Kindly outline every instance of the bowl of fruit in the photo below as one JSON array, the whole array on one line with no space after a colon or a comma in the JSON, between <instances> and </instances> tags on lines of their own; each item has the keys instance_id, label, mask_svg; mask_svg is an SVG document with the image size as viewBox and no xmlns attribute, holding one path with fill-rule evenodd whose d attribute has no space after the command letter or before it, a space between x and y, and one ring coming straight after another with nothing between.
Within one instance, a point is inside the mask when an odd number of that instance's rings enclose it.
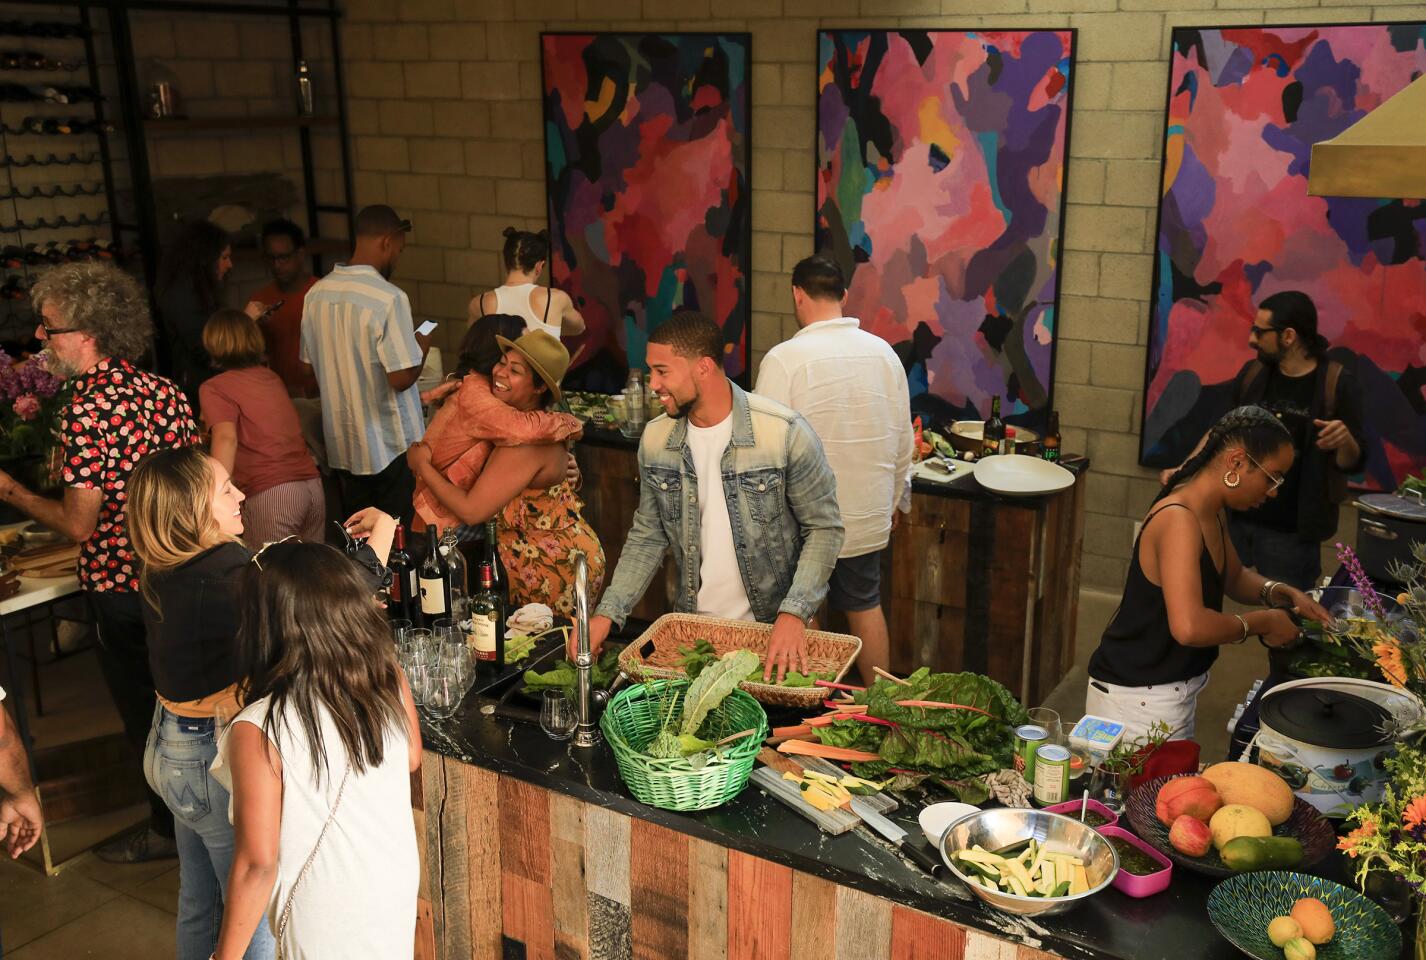
<instances>
[{"instance_id":1,"label":"bowl of fruit","mask_svg":"<svg viewBox=\"0 0 1426 960\"><path fill-rule=\"evenodd\" d=\"M1244 954L1262 960L1392 960L1401 953L1401 932L1383 908L1356 890L1319 877L1294 872L1270 871L1233 876L1216 885L1206 902L1210 919L1219 932Z\"/></svg>"},{"instance_id":2,"label":"bowl of fruit","mask_svg":"<svg viewBox=\"0 0 1426 960\"><path fill-rule=\"evenodd\" d=\"M1094 829L1070 817L1041 810L1014 808L991 808L958 819L943 833L939 850L946 865L979 899L1006 913L1023 916L1062 914L1110 885L1119 869L1118 857L1109 842Z\"/></svg>"}]
</instances>

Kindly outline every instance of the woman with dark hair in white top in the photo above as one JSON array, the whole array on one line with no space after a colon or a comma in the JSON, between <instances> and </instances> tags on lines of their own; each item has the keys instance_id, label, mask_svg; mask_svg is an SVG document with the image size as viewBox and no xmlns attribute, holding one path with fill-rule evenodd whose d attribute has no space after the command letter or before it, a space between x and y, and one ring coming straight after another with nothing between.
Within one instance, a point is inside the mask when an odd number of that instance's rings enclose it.
<instances>
[{"instance_id":1,"label":"woman with dark hair in white top","mask_svg":"<svg viewBox=\"0 0 1426 960\"><path fill-rule=\"evenodd\" d=\"M468 307L468 325L487 314L508 314L517 316L525 321L526 331L541 330L558 339L564 336L574 336L584 332L586 322L568 294L551 286L541 287L538 282L548 262L550 246L548 232L544 230L535 233L508 227L504 230L503 261L508 273L503 284L474 298Z\"/></svg>"}]
</instances>

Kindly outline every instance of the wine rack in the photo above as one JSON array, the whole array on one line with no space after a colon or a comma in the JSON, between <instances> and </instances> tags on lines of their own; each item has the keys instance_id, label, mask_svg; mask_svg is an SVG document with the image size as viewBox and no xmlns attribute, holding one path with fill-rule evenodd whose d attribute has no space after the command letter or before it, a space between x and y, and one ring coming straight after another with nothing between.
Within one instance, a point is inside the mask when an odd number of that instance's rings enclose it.
<instances>
[{"instance_id":1,"label":"wine rack","mask_svg":"<svg viewBox=\"0 0 1426 960\"><path fill-rule=\"evenodd\" d=\"M108 141L115 128L105 118L105 102L95 64L94 37L86 4L34 7L34 17L19 18L10 13L0 19L0 341L27 341L37 324L30 300L30 287L44 271L58 264L90 259L121 260Z\"/></svg>"}]
</instances>

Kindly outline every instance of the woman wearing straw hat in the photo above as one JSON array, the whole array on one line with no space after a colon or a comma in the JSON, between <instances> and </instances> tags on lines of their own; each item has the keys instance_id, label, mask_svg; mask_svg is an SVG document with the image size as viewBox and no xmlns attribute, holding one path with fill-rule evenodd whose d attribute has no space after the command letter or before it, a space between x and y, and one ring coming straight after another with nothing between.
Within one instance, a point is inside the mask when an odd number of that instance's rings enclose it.
<instances>
[{"instance_id":1,"label":"woman wearing straw hat","mask_svg":"<svg viewBox=\"0 0 1426 960\"><path fill-rule=\"evenodd\" d=\"M407 454L412 470L441 505L465 524L476 525L498 517L501 558L510 579L511 606L541 602L566 615L573 615L573 551L582 551L588 557L591 595L596 595L602 582L605 555L593 530L582 516L582 506L566 477L567 451L559 443L496 447L473 486L467 491L450 482L432 465L430 448L416 443ZM570 364L570 354L557 339L542 331L529 331L513 341L496 337L505 354L491 374L492 396L523 412L542 410L561 399L560 383Z\"/></svg>"}]
</instances>

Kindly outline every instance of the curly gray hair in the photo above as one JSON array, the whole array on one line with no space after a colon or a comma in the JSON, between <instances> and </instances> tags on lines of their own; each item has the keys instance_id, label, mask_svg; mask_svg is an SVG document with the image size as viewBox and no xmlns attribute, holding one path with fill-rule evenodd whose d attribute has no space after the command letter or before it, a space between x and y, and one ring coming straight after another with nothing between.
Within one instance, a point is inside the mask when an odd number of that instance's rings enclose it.
<instances>
[{"instance_id":1,"label":"curly gray hair","mask_svg":"<svg viewBox=\"0 0 1426 960\"><path fill-rule=\"evenodd\" d=\"M147 299L141 287L133 277L116 266L99 260L60 265L42 275L32 288L31 295L37 314L47 304L53 304L65 325L91 335L100 354L131 360L140 359L149 349L154 329Z\"/></svg>"}]
</instances>

